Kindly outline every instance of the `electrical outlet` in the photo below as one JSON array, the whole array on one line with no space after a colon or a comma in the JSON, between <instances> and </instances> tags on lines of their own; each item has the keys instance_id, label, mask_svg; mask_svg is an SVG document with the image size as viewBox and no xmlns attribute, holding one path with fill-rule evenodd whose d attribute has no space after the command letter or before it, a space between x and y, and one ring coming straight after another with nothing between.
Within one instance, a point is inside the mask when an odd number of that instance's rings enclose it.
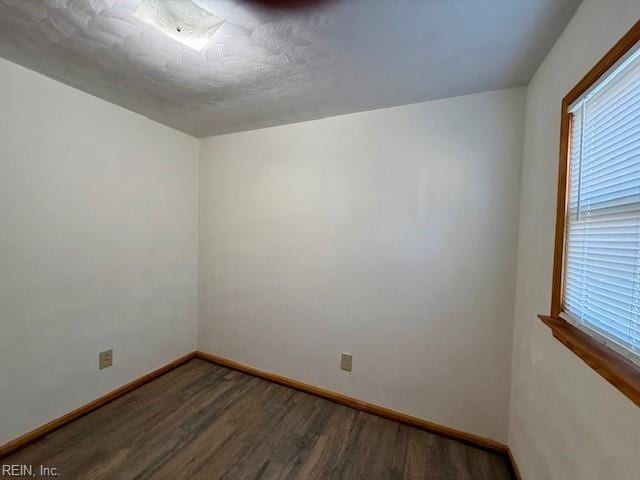
<instances>
[{"instance_id":1,"label":"electrical outlet","mask_svg":"<svg viewBox=\"0 0 640 480\"><path fill-rule=\"evenodd\" d=\"M349 372L352 371L352 355L348 353L343 352L341 355L341 361L340 365L341 369Z\"/></svg>"},{"instance_id":2,"label":"electrical outlet","mask_svg":"<svg viewBox=\"0 0 640 480\"><path fill-rule=\"evenodd\" d=\"M113 350L111 349L106 351L102 352L99 353L99 370L112 366L113 362Z\"/></svg>"}]
</instances>

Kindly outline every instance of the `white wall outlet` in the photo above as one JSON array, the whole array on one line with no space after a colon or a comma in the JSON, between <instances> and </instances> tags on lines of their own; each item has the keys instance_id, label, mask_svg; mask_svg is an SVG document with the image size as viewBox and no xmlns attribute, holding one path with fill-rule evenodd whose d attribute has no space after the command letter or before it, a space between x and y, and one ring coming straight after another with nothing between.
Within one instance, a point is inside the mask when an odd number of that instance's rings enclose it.
<instances>
[{"instance_id":1,"label":"white wall outlet","mask_svg":"<svg viewBox=\"0 0 640 480\"><path fill-rule=\"evenodd\" d=\"M349 371L348 372L352 371L352 355L348 353L343 352L341 355L341 359L340 368L345 371Z\"/></svg>"},{"instance_id":2,"label":"white wall outlet","mask_svg":"<svg viewBox=\"0 0 640 480\"><path fill-rule=\"evenodd\" d=\"M113 362L113 351L114 350L110 349L106 351L104 351L99 353L99 370L112 366Z\"/></svg>"}]
</instances>

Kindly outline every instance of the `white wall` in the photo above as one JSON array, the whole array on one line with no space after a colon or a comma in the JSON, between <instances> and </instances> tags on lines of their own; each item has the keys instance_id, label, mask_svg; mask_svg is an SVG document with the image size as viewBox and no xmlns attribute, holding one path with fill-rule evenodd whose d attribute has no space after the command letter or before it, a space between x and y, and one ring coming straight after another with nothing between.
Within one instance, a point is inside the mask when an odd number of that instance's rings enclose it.
<instances>
[{"instance_id":1,"label":"white wall","mask_svg":"<svg viewBox=\"0 0 640 480\"><path fill-rule=\"evenodd\" d=\"M197 140L0 59L0 413L0 444L35 428L195 349L196 341L197 198ZM98 351L114 348L114 366L98 372Z\"/></svg>"},{"instance_id":2,"label":"white wall","mask_svg":"<svg viewBox=\"0 0 640 480\"><path fill-rule=\"evenodd\" d=\"M524 109L524 89L513 89L350 115L206 139L201 142L200 186L199 349L469 432L506 441L508 415L518 203ZM339 354L344 351L354 354L352 374L339 371Z\"/></svg>"},{"instance_id":3,"label":"white wall","mask_svg":"<svg viewBox=\"0 0 640 480\"><path fill-rule=\"evenodd\" d=\"M548 328L536 318L537 314L549 312L550 304L558 160L561 99L640 17L640 2L636 0L585 0L569 25L538 71L528 89L518 257L517 292L515 319L513 371L509 441L525 480L637 480L640 475L640 410L552 336Z\"/></svg>"}]
</instances>

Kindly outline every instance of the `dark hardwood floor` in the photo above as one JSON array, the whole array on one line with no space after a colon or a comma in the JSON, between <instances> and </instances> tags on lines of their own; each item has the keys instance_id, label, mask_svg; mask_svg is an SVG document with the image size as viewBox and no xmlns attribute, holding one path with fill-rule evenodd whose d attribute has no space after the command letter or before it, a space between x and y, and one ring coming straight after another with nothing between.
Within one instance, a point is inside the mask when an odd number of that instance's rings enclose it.
<instances>
[{"instance_id":1,"label":"dark hardwood floor","mask_svg":"<svg viewBox=\"0 0 640 480\"><path fill-rule=\"evenodd\" d=\"M509 463L502 456L349 408L251 376L196 359L56 431L2 460L3 464L32 464L35 472L42 465L56 467L62 478L99 480L158 479L437 479L503 480L512 478Z\"/></svg>"}]
</instances>

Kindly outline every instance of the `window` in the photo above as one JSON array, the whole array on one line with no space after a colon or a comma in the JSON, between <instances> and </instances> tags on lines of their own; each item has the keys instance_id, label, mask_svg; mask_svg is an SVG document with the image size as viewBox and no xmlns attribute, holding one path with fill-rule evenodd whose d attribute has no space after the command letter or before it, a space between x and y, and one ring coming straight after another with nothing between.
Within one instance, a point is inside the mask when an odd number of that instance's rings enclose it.
<instances>
[{"instance_id":1,"label":"window","mask_svg":"<svg viewBox=\"0 0 640 480\"><path fill-rule=\"evenodd\" d=\"M639 21L563 100L559 184L551 316L540 316L551 328L554 335L636 403L640 406L640 23Z\"/></svg>"},{"instance_id":2,"label":"window","mask_svg":"<svg viewBox=\"0 0 640 480\"><path fill-rule=\"evenodd\" d=\"M563 300L565 318L572 323L595 333L611 346L636 362L640 362L640 50L636 50L627 60L611 72L590 92L584 95L570 107L571 120L570 162L568 186L569 193L566 220L566 245Z\"/></svg>"}]
</instances>

